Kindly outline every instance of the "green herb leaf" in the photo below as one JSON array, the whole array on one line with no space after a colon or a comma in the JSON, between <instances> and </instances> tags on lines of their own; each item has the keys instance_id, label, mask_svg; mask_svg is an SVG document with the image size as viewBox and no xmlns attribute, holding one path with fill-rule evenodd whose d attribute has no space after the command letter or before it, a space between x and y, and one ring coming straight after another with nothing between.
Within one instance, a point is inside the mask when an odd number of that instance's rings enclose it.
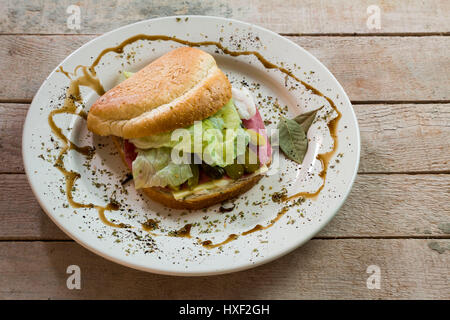
<instances>
[{"instance_id":1,"label":"green herb leaf","mask_svg":"<svg viewBox=\"0 0 450 320\"><path fill-rule=\"evenodd\" d=\"M307 150L308 144L307 138L304 130L301 125L292 119L287 119L282 117L278 125L279 135L279 144L281 149L289 159L301 164L303 160Z\"/></svg>"},{"instance_id":2,"label":"green herb leaf","mask_svg":"<svg viewBox=\"0 0 450 320\"><path fill-rule=\"evenodd\" d=\"M308 131L314 120L316 116L317 112L323 108L323 106L318 109L301 114L297 116L292 120L294 120L301 126L305 133L306 135Z\"/></svg>"}]
</instances>

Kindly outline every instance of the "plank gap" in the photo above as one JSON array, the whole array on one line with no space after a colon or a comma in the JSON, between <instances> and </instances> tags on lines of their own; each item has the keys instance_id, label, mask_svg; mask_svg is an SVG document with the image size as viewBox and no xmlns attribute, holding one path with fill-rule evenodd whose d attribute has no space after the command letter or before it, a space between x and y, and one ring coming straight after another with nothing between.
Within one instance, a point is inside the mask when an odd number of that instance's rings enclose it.
<instances>
[{"instance_id":1,"label":"plank gap","mask_svg":"<svg viewBox=\"0 0 450 320\"><path fill-rule=\"evenodd\" d=\"M416 37L439 36L444 36L442 37L450 36L450 32L401 32L367 33L350 32L338 33L295 33L280 32L279 35L284 36L295 36L330 37L393 37ZM100 36L105 33L0 33L0 36Z\"/></svg>"},{"instance_id":2,"label":"plank gap","mask_svg":"<svg viewBox=\"0 0 450 320\"><path fill-rule=\"evenodd\" d=\"M437 174L450 174L450 170L432 170L428 171L403 171L378 172L358 172L358 175L390 175L394 174L399 175L399 174L404 175L418 175Z\"/></svg>"},{"instance_id":3,"label":"plank gap","mask_svg":"<svg viewBox=\"0 0 450 320\"><path fill-rule=\"evenodd\" d=\"M310 240L363 240L369 239L384 240L396 240L394 239L403 240L411 239L432 240L443 240L450 239L450 234L445 234L441 235L400 235L366 236L324 236L314 237ZM58 243L76 243L76 241L69 239L51 239L39 238L41 239L33 238L28 239L24 238L1 238L0 243L20 243L35 242Z\"/></svg>"},{"instance_id":4,"label":"plank gap","mask_svg":"<svg viewBox=\"0 0 450 320\"><path fill-rule=\"evenodd\" d=\"M347 37L351 36L364 37L415 37L438 36L450 36L450 32L421 32L417 33L411 32L393 32L391 33L388 32L384 33L279 33L279 35L284 36L311 36L318 37L322 36L335 37Z\"/></svg>"},{"instance_id":5,"label":"plank gap","mask_svg":"<svg viewBox=\"0 0 450 320\"><path fill-rule=\"evenodd\" d=\"M378 104L376 105L383 104L450 104L450 100L351 100L351 104L355 105L368 104ZM11 103L30 104L32 103L32 99L25 98L23 99L0 99L0 103Z\"/></svg>"},{"instance_id":6,"label":"plank gap","mask_svg":"<svg viewBox=\"0 0 450 320\"><path fill-rule=\"evenodd\" d=\"M351 100L352 105L371 104L378 104L376 105L383 104L449 104L450 100Z\"/></svg>"},{"instance_id":7,"label":"plank gap","mask_svg":"<svg viewBox=\"0 0 450 320\"><path fill-rule=\"evenodd\" d=\"M359 172L356 174L361 175L431 175L429 174L445 175L450 174L450 170L446 170L438 171L440 170L436 170L432 171L404 171L378 172ZM1 172L0 170L0 175L23 175L27 174L23 171L19 171L15 172L14 171L8 172Z\"/></svg>"},{"instance_id":8,"label":"plank gap","mask_svg":"<svg viewBox=\"0 0 450 320\"><path fill-rule=\"evenodd\" d=\"M0 99L0 103L8 103L15 104L13 103L22 104L31 104L32 100L32 99L25 98L23 99Z\"/></svg>"}]
</instances>

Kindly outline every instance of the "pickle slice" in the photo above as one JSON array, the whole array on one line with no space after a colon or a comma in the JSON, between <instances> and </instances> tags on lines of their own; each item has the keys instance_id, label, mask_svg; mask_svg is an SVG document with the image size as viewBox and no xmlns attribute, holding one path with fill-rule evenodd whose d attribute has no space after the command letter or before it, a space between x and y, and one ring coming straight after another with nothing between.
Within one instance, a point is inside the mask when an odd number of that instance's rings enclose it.
<instances>
[{"instance_id":1,"label":"pickle slice","mask_svg":"<svg viewBox=\"0 0 450 320\"><path fill-rule=\"evenodd\" d=\"M218 179L222 178L225 173L225 171L223 168L216 166L211 166L207 164L203 163L202 164L202 169L207 175L213 179Z\"/></svg>"},{"instance_id":2,"label":"pickle slice","mask_svg":"<svg viewBox=\"0 0 450 320\"><path fill-rule=\"evenodd\" d=\"M232 164L225 167L225 171L227 175L231 178L235 180L239 179L244 173L244 165L236 163L234 164Z\"/></svg>"},{"instance_id":3,"label":"pickle slice","mask_svg":"<svg viewBox=\"0 0 450 320\"><path fill-rule=\"evenodd\" d=\"M260 167L260 163L257 154L248 148L247 149L245 155L245 160L244 167L245 173L252 173L259 169Z\"/></svg>"},{"instance_id":4,"label":"pickle slice","mask_svg":"<svg viewBox=\"0 0 450 320\"><path fill-rule=\"evenodd\" d=\"M189 188L196 187L194 186L198 185L199 177L199 166L195 164L191 164L191 169L193 176L194 177L189 178L187 182Z\"/></svg>"}]
</instances>

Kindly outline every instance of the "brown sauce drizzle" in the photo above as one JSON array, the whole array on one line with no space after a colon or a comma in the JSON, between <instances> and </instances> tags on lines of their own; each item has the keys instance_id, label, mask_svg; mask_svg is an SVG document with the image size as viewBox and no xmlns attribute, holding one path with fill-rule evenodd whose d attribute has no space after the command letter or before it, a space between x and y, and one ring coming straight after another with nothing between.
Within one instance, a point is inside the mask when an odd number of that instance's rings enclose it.
<instances>
[{"instance_id":1,"label":"brown sauce drizzle","mask_svg":"<svg viewBox=\"0 0 450 320\"><path fill-rule=\"evenodd\" d=\"M89 67L81 65L77 66L72 74L63 70L61 65L57 71L67 76L71 81L66 93L66 99L63 107L53 111L49 114L48 121L53 133L62 140L64 145L54 165L64 174L66 182L66 193L69 204L75 208L96 208L102 221L109 226L121 227L125 225L112 223L106 219L104 211L119 210L117 203L111 203L104 207L92 204L79 203L73 200L72 189L76 180L80 177L79 173L66 170L63 163L63 156L71 149L89 157L94 150L90 147L80 147L71 142L54 123L53 115L63 113L72 114L87 118L87 114L83 111L77 113L75 101L80 101L80 86L90 87L99 95L106 93L97 76L95 68L100 62L103 56L110 52L121 54L126 46L140 40L157 41L157 40L170 41L193 47L208 46L214 46L226 54L234 57L243 55L247 56L254 55L266 69L276 69L300 83L314 94L325 98L338 115L338 116L327 124L334 142L332 150L324 154L320 154L316 157L321 161L323 168L319 175L324 180L321 186L315 193L302 192L283 200L289 200L296 197L316 198L324 186L329 162L337 149L338 140L336 131L338 122L342 115L332 100L310 85L300 79L287 69L272 63L263 57L258 51L233 51L223 46L221 42L208 41L193 42L163 35L151 35L139 34L125 40L117 46L104 49L97 57ZM252 229L242 233L244 235L269 228L285 214L288 208L284 207L267 226L257 225ZM208 249L215 248L237 239L237 235L231 233L226 240L215 245L208 239L201 244ZM176 231L169 232L170 236L190 238L191 223ZM71 77L75 75L80 68L83 74L75 79Z\"/></svg>"},{"instance_id":2,"label":"brown sauce drizzle","mask_svg":"<svg viewBox=\"0 0 450 320\"><path fill-rule=\"evenodd\" d=\"M230 234L225 240L219 243L215 244L213 244L211 240L207 240L202 242L202 246L208 249L211 249L219 247L237 239L238 237L238 235L234 234Z\"/></svg>"},{"instance_id":3,"label":"brown sauce drizzle","mask_svg":"<svg viewBox=\"0 0 450 320\"><path fill-rule=\"evenodd\" d=\"M249 230L241 233L242 237L252 233L270 228L271 227L288 211L288 207L283 207L277 214L277 216L273 219L270 222L267 226L263 226L259 224L256 225L256 226ZM235 234L230 234L225 240L219 243L215 244L213 244L211 240L207 240L202 242L203 247L210 249L216 248L226 244L235 240L239 237Z\"/></svg>"},{"instance_id":4,"label":"brown sauce drizzle","mask_svg":"<svg viewBox=\"0 0 450 320\"><path fill-rule=\"evenodd\" d=\"M340 119L342 115L335 107L334 109L338 115L336 118L327 123L331 136L333 140L333 148L329 152L322 154L317 155L316 159L320 160L322 165L322 169L318 176L323 179L321 186L314 192L300 192L294 195L285 198L284 201L292 200L293 199L299 197L309 198L315 200L324 187L326 182L326 178L329 162L336 151L338 146L337 129L337 124Z\"/></svg>"},{"instance_id":5,"label":"brown sauce drizzle","mask_svg":"<svg viewBox=\"0 0 450 320\"><path fill-rule=\"evenodd\" d=\"M243 236L250 234L254 232L259 231L266 229L266 227L261 226L263 225L257 224L255 227L249 230L242 233L242 235L245 235Z\"/></svg>"},{"instance_id":6,"label":"brown sauce drizzle","mask_svg":"<svg viewBox=\"0 0 450 320\"><path fill-rule=\"evenodd\" d=\"M180 237L191 238L190 232L192 227L192 224L187 224L178 230L169 232L169 234L167 235L174 237Z\"/></svg>"},{"instance_id":7,"label":"brown sauce drizzle","mask_svg":"<svg viewBox=\"0 0 450 320\"><path fill-rule=\"evenodd\" d=\"M68 72L64 70L62 66L59 66L58 70L55 72L59 72L64 74L67 78L71 79L71 74Z\"/></svg>"},{"instance_id":8,"label":"brown sauce drizzle","mask_svg":"<svg viewBox=\"0 0 450 320\"><path fill-rule=\"evenodd\" d=\"M160 228L158 224L159 222L153 219L148 219L147 221L141 224L143 230L148 232L153 231Z\"/></svg>"},{"instance_id":9,"label":"brown sauce drizzle","mask_svg":"<svg viewBox=\"0 0 450 320\"><path fill-rule=\"evenodd\" d=\"M267 226L263 226L259 224L258 224L253 228L249 230L242 233L243 236L259 231L267 229L271 227L288 211L288 207L283 207L277 214L277 216L273 219L270 222Z\"/></svg>"},{"instance_id":10,"label":"brown sauce drizzle","mask_svg":"<svg viewBox=\"0 0 450 320\"><path fill-rule=\"evenodd\" d=\"M114 223L108 220L105 215L105 211L119 210L119 205L113 201L105 206L101 206L90 203L82 203L78 202L73 199L73 189L76 181L81 175L76 172L67 170L64 166L64 157L69 150L74 150L87 157L91 157L95 150L89 146L79 147L67 138L63 133L61 128L56 125L53 118L56 114L71 114L79 116L86 120L87 114L83 111L77 112L77 107L75 103L81 101L80 92L80 85L86 85L87 83L85 75L75 80L72 80L66 92L66 95L63 106L59 109L51 111L48 117L48 123L53 133L63 142L63 146L54 164L54 166L65 176L66 190L66 196L69 204L74 208L95 208L98 212L99 217L104 224L113 227L121 228L125 225ZM70 78L70 75L60 67L60 71Z\"/></svg>"},{"instance_id":11,"label":"brown sauce drizzle","mask_svg":"<svg viewBox=\"0 0 450 320\"><path fill-rule=\"evenodd\" d=\"M94 90L99 96L104 95L105 91L99 80L96 76L95 70L93 73L89 70L94 70L90 67L87 67L82 65L78 65L74 70L74 72L72 73L66 71L60 66L57 71L63 74L75 85L73 89L74 89L73 95L77 97L79 102L81 100L80 93L80 86L85 86L90 88ZM71 77L76 75L79 69L83 70L82 71L82 76L77 77L75 80Z\"/></svg>"}]
</instances>

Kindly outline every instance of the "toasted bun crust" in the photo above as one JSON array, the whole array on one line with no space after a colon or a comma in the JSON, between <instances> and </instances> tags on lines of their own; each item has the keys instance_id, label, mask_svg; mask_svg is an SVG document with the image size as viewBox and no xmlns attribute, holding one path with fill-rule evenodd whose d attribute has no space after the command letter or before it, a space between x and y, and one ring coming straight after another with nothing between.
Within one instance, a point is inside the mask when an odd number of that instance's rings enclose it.
<instances>
[{"instance_id":1,"label":"toasted bun crust","mask_svg":"<svg viewBox=\"0 0 450 320\"><path fill-rule=\"evenodd\" d=\"M218 203L237 196L251 189L262 177L262 175L258 175L247 178L245 177L231 183L224 187L211 190L208 193L188 196L182 200L177 200L173 197L172 193L162 188L157 188L155 187L142 189L147 196L153 200L161 203L168 207L179 209L201 209Z\"/></svg>"},{"instance_id":2,"label":"toasted bun crust","mask_svg":"<svg viewBox=\"0 0 450 320\"><path fill-rule=\"evenodd\" d=\"M231 85L223 72L218 68L214 59L210 54L195 48L187 47L181 47L165 54L145 67L128 79L108 91L93 104L88 114L87 125L89 130L101 136L113 135L129 139L142 137L189 126L198 120L202 120L212 115L224 106L232 98Z\"/></svg>"},{"instance_id":3,"label":"toasted bun crust","mask_svg":"<svg viewBox=\"0 0 450 320\"><path fill-rule=\"evenodd\" d=\"M251 189L262 177L262 175L256 175L242 178L234 181L223 187L207 191L205 194L191 195L181 200L176 200L173 196L171 192L166 189L158 187L144 188L143 191L149 198L163 204L168 207L178 209L201 209L237 196ZM123 149L123 140L113 137L114 143L125 165L127 166Z\"/></svg>"}]
</instances>

